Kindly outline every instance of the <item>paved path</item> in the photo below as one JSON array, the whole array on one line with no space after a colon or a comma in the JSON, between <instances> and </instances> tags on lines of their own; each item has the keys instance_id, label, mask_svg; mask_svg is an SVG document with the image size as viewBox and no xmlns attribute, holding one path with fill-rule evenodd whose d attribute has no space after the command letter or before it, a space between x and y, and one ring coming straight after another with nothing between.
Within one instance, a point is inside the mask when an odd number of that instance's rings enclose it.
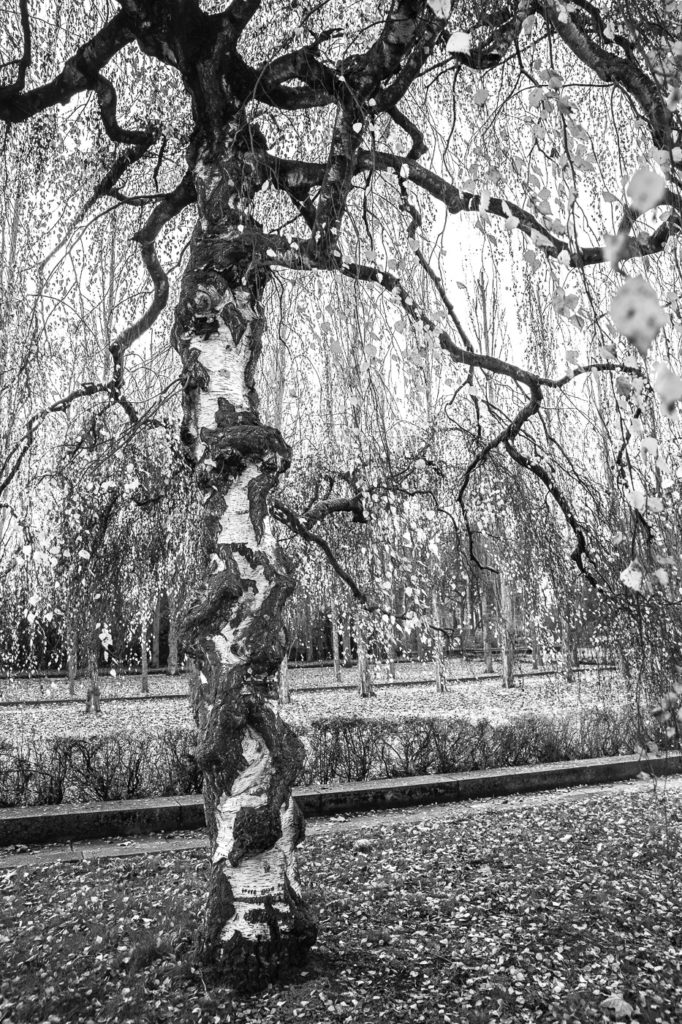
<instances>
[{"instance_id":1,"label":"paved path","mask_svg":"<svg viewBox=\"0 0 682 1024\"><path fill-rule=\"evenodd\" d=\"M626 793L655 793L660 797L669 794L682 799L682 776L673 776L655 781L643 774L640 778L625 782L580 787L436 805L424 805L410 808L348 815L309 821L306 835L313 837L332 833L361 831L383 826L418 825L422 822L440 819L461 820L477 814L493 814L517 811L527 807L553 805L585 801ZM67 845L49 844L19 850L15 847L0 849L0 880L4 871L47 865L59 862L84 862L105 858L137 856L205 848L207 843L206 834L194 832L149 835L126 839L116 837L109 840L75 842Z\"/></svg>"}]
</instances>

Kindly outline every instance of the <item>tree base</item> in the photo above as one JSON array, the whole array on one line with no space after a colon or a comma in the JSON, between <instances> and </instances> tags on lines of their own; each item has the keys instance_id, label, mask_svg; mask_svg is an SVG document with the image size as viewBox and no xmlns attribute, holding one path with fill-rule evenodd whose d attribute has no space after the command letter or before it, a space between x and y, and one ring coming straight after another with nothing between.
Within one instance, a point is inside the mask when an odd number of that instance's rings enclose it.
<instances>
[{"instance_id":1,"label":"tree base","mask_svg":"<svg viewBox=\"0 0 682 1024\"><path fill-rule=\"evenodd\" d=\"M289 974L305 964L310 948L315 944L317 937L316 923L305 907L301 905L293 911L291 927L284 932L278 927L274 910L269 915L269 937L249 938L236 930L226 942L219 936L212 940L205 932L200 951L200 959L212 978L242 993L254 993L260 991L269 984L286 979Z\"/></svg>"}]
</instances>

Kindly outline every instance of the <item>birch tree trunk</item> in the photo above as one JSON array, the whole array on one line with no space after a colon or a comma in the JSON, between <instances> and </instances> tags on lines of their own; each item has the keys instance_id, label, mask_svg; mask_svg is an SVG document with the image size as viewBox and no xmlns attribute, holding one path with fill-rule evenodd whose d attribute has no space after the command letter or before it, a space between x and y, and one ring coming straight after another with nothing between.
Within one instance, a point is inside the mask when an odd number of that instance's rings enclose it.
<instances>
[{"instance_id":1,"label":"birch tree trunk","mask_svg":"<svg viewBox=\"0 0 682 1024\"><path fill-rule=\"evenodd\" d=\"M492 645L490 629L490 614L489 593L486 579L481 579L481 614L483 657L485 665L485 673L492 674L494 670Z\"/></svg>"},{"instance_id":2,"label":"birch tree trunk","mask_svg":"<svg viewBox=\"0 0 682 1024\"><path fill-rule=\"evenodd\" d=\"M86 705L85 709L86 713L93 713L97 714L101 712L101 707L100 700L101 694L99 682L98 648L92 646L88 652L88 687L86 695Z\"/></svg>"},{"instance_id":3,"label":"birch tree trunk","mask_svg":"<svg viewBox=\"0 0 682 1024\"><path fill-rule=\"evenodd\" d=\"M513 613L511 591L502 571L500 573L499 579L500 591L500 614L499 618L500 626L500 642L502 665L502 680L504 688L510 688L515 685L514 670Z\"/></svg>"},{"instance_id":4,"label":"birch tree trunk","mask_svg":"<svg viewBox=\"0 0 682 1024\"><path fill-rule=\"evenodd\" d=\"M151 668L158 669L160 665L160 644L161 622L161 596L159 593L155 599L152 627L152 637Z\"/></svg>"},{"instance_id":5,"label":"birch tree trunk","mask_svg":"<svg viewBox=\"0 0 682 1024\"><path fill-rule=\"evenodd\" d=\"M359 688L358 692L361 697L365 698L373 696L372 681L372 671L369 663L367 643L364 624L356 616L356 634L357 656Z\"/></svg>"},{"instance_id":6,"label":"birch tree trunk","mask_svg":"<svg viewBox=\"0 0 682 1024\"><path fill-rule=\"evenodd\" d=\"M331 623L331 641L334 679L335 683L340 684L341 678L339 639L338 614L333 593L331 596L331 611L330 615Z\"/></svg>"},{"instance_id":7,"label":"birch tree trunk","mask_svg":"<svg viewBox=\"0 0 682 1024\"><path fill-rule=\"evenodd\" d=\"M78 644L75 629L69 629L67 636L67 670L69 686L69 695L74 697L75 691L75 682L77 677L78 665Z\"/></svg>"},{"instance_id":8,"label":"birch tree trunk","mask_svg":"<svg viewBox=\"0 0 682 1024\"><path fill-rule=\"evenodd\" d=\"M350 665L352 658L351 626L350 621L350 616L347 614L344 619L343 628L343 661L346 666Z\"/></svg>"},{"instance_id":9,"label":"birch tree trunk","mask_svg":"<svg viewBox=\"0 0 682 1024\"><path fill-rule=\"evenodd\" d=\"M285 651L279 666L278 687L278 699L281 704L287 704L291 703L290 687L288 669L288 651Z\"/></svg>"},{"instance_id":10,"label":"birch tree trunk","mask_svg":"<svg viewBox=\"0 0 682 1024\"><path fill-rule=\"evenodd\" d=\"M141 672L140 689L143 694L149 694L149 670L148 645L147 615L143 613L140 634L140 647L141 657L140 664Z\"/></svg>"},{"instance_id":11,"label":"birch tree trunk","mask_svg":"<svg viewBox=\"0 0 682 1024\"><path fill-rule=\"evenodd\" d=\"M173 676L177 674L178 668L178 614L177 597L173 591L168 594L169 622L168 631L168 662L167 666L169 674Z\"/></svg>"},{"instance_id":12,"label":"birch tree trunk","mask_svg":"<svg viewBox=\"0 0 682 1024\"><path fill-rule=\"evenodd\" d=\"M192 705L198 729L197 760L204 773L204 799L212 868L199 949L230 983L242 989L257 989L303 958L316 938L316 927L300 893L295 850L304 834L303 818L290 793L303 761L303 744L279 716L276 705L278 669L287 647L281 612L293 589L272 531L268 500L280 474L288 468L291 452L276 429L260 424L254 378L264 324L260 301L270 273L258 256L268 243L259 224L248 215L249 202L262 183L252 153L258 134L254 126L239 125L236 113L228 135L197 144L193 166L198 215L175 317L173 340L185 368L183 440L197 467L197 482L206 494L207 580L184 622L187 644L196 664L191 683ZM210 80L212 102L225 95L223 79ZM197 74L218 74L202 65Z\"/></svg>"},{"instance_id":13,"label":"birch tree trunk","mask_svg":"<svg viewBox=\"0 0 682 1024\"><path fill-rule=\"evenodd\" d=\"M562 650L562 658L566 683L570 686L575 680L575 674L574 670L576 666L575 647L571 625L567 615L562 622L561 644Z\"/></svg>"},{"instance_id":14,"label":"birch tree trunk","mask_svg":"<svg viewBox=\"0 0 682 1024\"><path fill-rule=\"evenodd\" d=\"M443 660L443 635L441 631L441 616L440 607L438 599L437 589L433 586L431 594L433 638L433 653L435 688L437 693L445 693L447 688L446 683L445 670Z\"/></svg>"}]
</instances>

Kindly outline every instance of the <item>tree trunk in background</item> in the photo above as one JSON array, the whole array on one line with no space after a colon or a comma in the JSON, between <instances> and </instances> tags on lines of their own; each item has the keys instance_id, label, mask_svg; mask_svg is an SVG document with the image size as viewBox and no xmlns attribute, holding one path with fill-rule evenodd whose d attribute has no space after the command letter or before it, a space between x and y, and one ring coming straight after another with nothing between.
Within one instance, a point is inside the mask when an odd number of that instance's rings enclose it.
<instances>
[{"instance_id":1,"label":"tree trunk in background","mask_svg":"<svg viewBox=\"0 0 682 1024\"><path fill-rule=\"evenodd\" d=\"M475 620L475 605L473 595L473 587L471 577L468 575L466 585L466 591L465 595L467 614L467 626L473 639L476 625Z\"/></svg>"},{"instance_id":2,"label":"tree trunk in background","mask_svg":"<svg viewBox=\"0 0 682 1024\"><path fill-rule=\"evenodd\" d=\"M334 679L335 683L341 683L341 677L339 641L338 616L336 604L332 594L331 601L331 641Z\"/></svg>"},{"instance_id":3,"label":"tree trunk in background","mask_svg":"<svg viewBox=\"0 0 682 1024\"><path fill-rule=\"evenodd\" d=\"M278 686L278 699L281 704L287 704L291 703L290 687L288 669L288 651L286 651L279 665Z\"/></svg>"},{"instance_id":4,"label":"tree trunk in background","mask_svg":"<svg viewBox=\"0 0 682 1024\"><path fill-rule=\"evenodd\" d=\"M251 152L258 146L258 128L239 123L241 101L228 95L218 67L207 59L197 72L197 83L205 82L213 105L224 103L231 111L220 115L221 124L233 117L231 132L210 144L199 142L191 156L198 215L175 317L173 342L182 359L184 371L183 440L197 467L197 482L205 493L206 532L211 568L206 583L187 615L184 632L196 665L190 688L198 731L197 760L204 774L204 798L211 862L209 889L200 946L203 955L234 987L257 989L303 959L316 938L316 927L301 895L295 851L304 834L303 818L290 792L298 780L304 752L300 739L278 714L276 705L278 670L287 648L281 613L294 588L273 535L269 510L270 493L290 461L290 451L277 430L260 423L254 379L264 325L260 301L271 272L258 258L270 242L248 212L250 202L263 180Z\"/></svg>"},{"instance_id":5,"label":"tree trunk in background","mask_svg":"<svg viewBox=\"0 0 682 1024\"><path fill-rule=\"evenodd\" d=\"M346 615L343 625L343 659L344 665L349 665L352 659L352 650L351 631L350 616Z\"/></svg>"},{"instance_id":6,"label":"tree trunk in background","mask_svg":"<svg viewBox=\"0 0 682 1024\"><path fill-rule=\"evenodd\" d=\"M312 626L311 622L310 609L306 605L305 616L305 632L306 654L306 662L310 663L314 660L313 641Z\"/></svg>"},{"instance_id":7,"label":"tree trunk in background","mask_svg":"<svg viewBox=\"0 0 682 1024\"><path fill-rule=\"evenodd\" d=\"M151 668L158 669L160 666L160 643L161 621L161 596L157 595L155 603L152 626L152 640L151 663Z\"/></svg>"},{"instance_id":8,"label":"tree trunk in background","mask_svg":"<svg viewBox=\"0 0 682 1024\"><path fill-rule=\"evenodd\" d=\"M148 632L146 615L144 616L142 622L140 634L140 653L141 651L140 664L141 673L140 686L141 691L144 695L149 693L149 670L148 647Z\"/></svg>"},{"instance_id":9,"label":"tree trunk in background","mask_svg":"<svg viewBox=\"0 0 682 1024\"><path fill-rule=\"evenodd\" d=\"M98 714L101 710L100 698L101 696L99 681L98 649L91 649L88 652L87 666L88 676L88 687L86 695L86 701L85 712Z\"/></svg>"},{"instance_id":10,"label":"tree trunk in background","mask_svg":"<svg viewBox=\"0 0 682 1024\"><path fill-rule=\"evenodd\" d=\"M359 695L364 698L373 696L372 680L372 670L369 662L364 623L360 622L356 617L356 638L358 666Z\"/></svg>"},{"instance_id":11,"label":"tree trunk in background","mask_svg":"<svg viewBox=\"0 0 682 1024\"><path fill-rule=\"evenodd\" d=\"M431 594L432 626L433 630L433 653L435 688L437 693L441 693L445 692L447 688L443 658L443 635L441 631L441 615L440 606L438 598L437 588L433 586Z\"/></svg>"},{"instance_id":12,"label":"tree trunk in background","mask_svg":"<svg viewBox=\"0 0 682 1024\"><path fill-rule=\"evenodd\" d=\"M537 635L537 623L533 614L530 619L529 636L531 646L532 662L532 669L537 670L542 664L542 654L539 645Z\"/></svg>"},{"instance_id":13,"label":"tree trunk in background","mask_svg":"<svg viewBox=\"0 0 682 1024\"><path fill-rule=\"evenodd\" d=\"M169 593L168 598L169 613L168 648L168 662L167 666L169 674L173 676L177 674L178 668L178 614L177 599L175 593Z\"/></svg>"},{"instance_id":14,"label":"tree trunk in background","mask_svg":"<svg viewBox=\"0 0 682 1024\"><path fill-rule=\"evenodd\" d=\"M69 685L69 692L70 696L74 696L75 692L75 682L77 677L78 667L78 645L76 631L70 628L67 635L67 670Z\"/></svg>"},{"instance_id":15,"label":"tree trunk in background","mask_svg":"<svg viewBox=\"0 0 682 1024\"><path fill-rule=\"evenodd\" d=\"M572 628L568 617L564 617L562 624L561 641L561 650L565 681L569 686L573 684L575 680L575 647Z\"/></svg>"},{"instance_id":16,"label":"tree trunk in background","mask_svg":"<svg viewBox=\"0 0 682 1024\"><path fill-rule=\"evenodd\" d=\"M499 577L500 595L499 629L502 666L502 680L504 688L512 688L515 684L514 667L513 613L511 591L502 572Z\"/></svg>"},{"instance_id":17,"label":"tree trunk in background","mask_svg":"<svg viewBox=\"0 0 682 1024\"><path fill-rule=\"evenodd\" d=\"M481 615L483 656L486 673L492 674L494 670L492 644L490 628L490 609L488 584L486 579L481 579L480 584Z\"/></svg>"}]
</instances>

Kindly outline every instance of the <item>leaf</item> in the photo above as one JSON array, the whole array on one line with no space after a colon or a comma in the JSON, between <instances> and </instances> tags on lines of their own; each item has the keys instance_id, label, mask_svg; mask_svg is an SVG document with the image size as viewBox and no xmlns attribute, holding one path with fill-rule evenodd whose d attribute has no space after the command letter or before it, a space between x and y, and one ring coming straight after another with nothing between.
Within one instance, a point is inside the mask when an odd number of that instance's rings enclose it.
<instances>
[{"instance_id":1,"label":"leaf","mask_svg":"<svg viewBox=\"0 0 682 1024\"><path fill-rule=\"evenodd\" d=\"M450 16L452 4L451 5L451 0L427 0L428 6L438 18L446 19Z\"/></svg>"},{"instance_id":2,"label":"leaf","mask_svg":"<svg viewBox=\"0 0 682 1024\"><path fill-rule=\"evenodd\" d=\"M612 1011L614 1015L614 1020L621 1020L630 1019L634 1011L632 1006L618 994L614 994L601 1002L599 1007Z\"/></svg>"},{"instance_id":3,"label":"leaf","mask_svg":"<svg viewBox=\"0 0 682 1024\"><path fill-rule=\"evenodd\" d=\"M622 583L630 589L640 592L643 578L643 574L637 562L633 561L627 568L620 573L620 579Z\"/></svg>"},{"instance_id":4,"label":"leaf","mask_svg":"<svg viewBox=\"0 0 682 1024\"><path fill-rule=\"evenodd\" d=\"M471 47L471 35L465 32L457 31L452 33L448 39L446 46L447 52L454 53L470 53Z\"/></svg>"},{"instance_id":5,"label":"leaf","mask_svg":"<svg viewBox=\"0 0 682 1024\"><path fill-rule=\"evenodd\" d=\"M670 405L682 399L682 379L676 374L666 364L662 363L658 367L656 378L654 384L654 389L661 397L666 404Z\"/></svg>"},{"instance_id":6,"label":"leaf","mask_svg":"<svg viewBox=\"0 0 682 1024\"><path fill-rule=\"evenodd\" d=\"M634 209L640 213L646 212L656 207L663 201L666 190L666 181L662 176L647 168L641 166L633 176L627 188L627 193Z\"/></svg>"},{"instance_id":7,"label":"leaf","mask_svg":"<svg viewBox=\"0 0 682 1024\"><path fill-rule=\"evenodd\" d=\"M611 300L610 313L616 329L627 337L635 346L642 356L646 355L651 344L658 333L669 321L669 316L661 307L656 292L643 277L639 276L627 280Z\"/></svg>"}]
</instances>

